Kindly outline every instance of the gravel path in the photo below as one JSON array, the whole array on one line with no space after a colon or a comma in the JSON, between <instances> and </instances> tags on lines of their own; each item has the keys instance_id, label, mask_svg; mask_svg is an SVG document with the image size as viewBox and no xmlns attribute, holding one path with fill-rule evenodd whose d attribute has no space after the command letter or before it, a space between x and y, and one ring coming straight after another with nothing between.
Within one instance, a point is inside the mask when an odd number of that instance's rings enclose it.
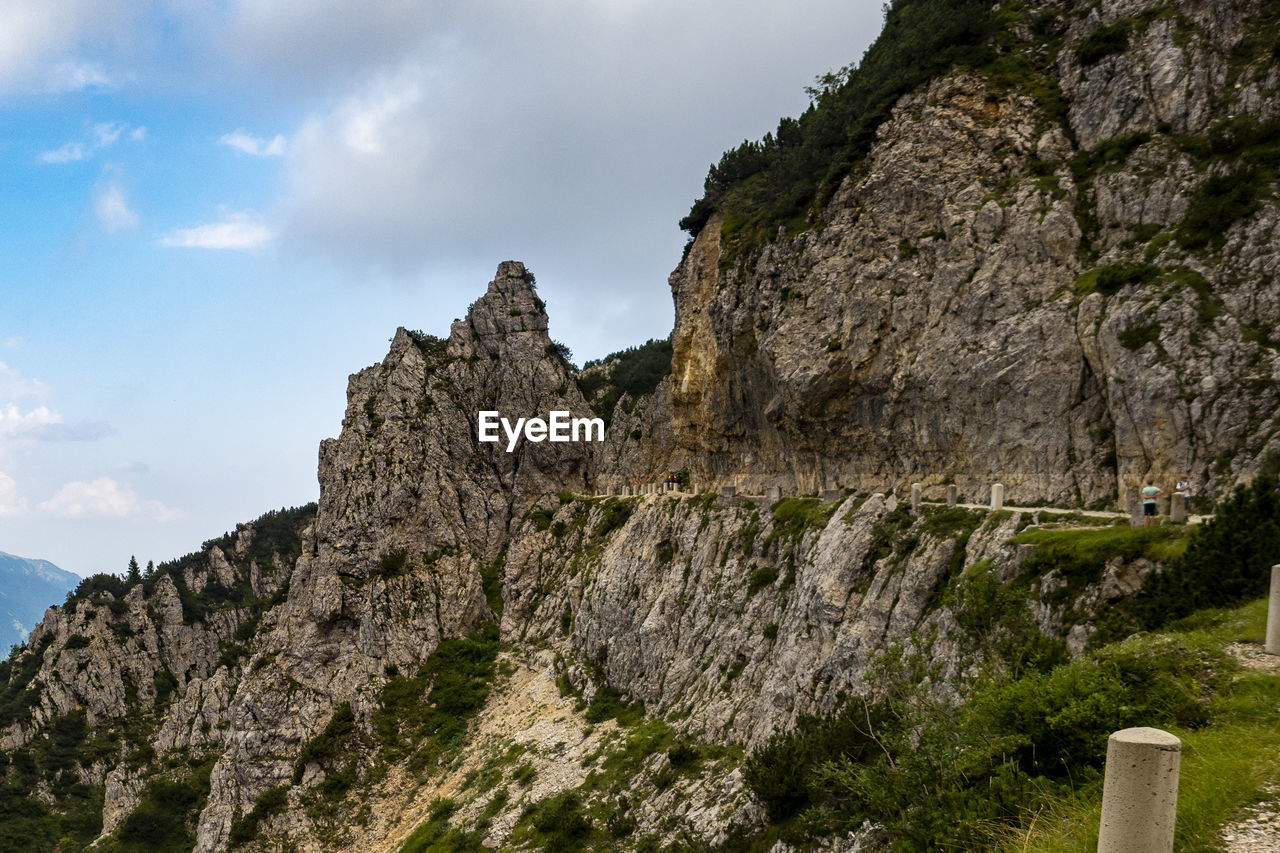
<instances>
[{"instance_id":1,"label":"gravel path","mask_svg":"<svg viewBox=\"0 0 1280 853\"><path fill-rule=\"evenodd\" d=\"M1224 827L1220 833L1223 853L1280 853L1280 784L1267 787L1268 797L1264 801L1248 808L1241 819ZM1258 644L1234 643L1227 646L1226 650L1246 668L1280 673L1280 656L1266 655Z\"/></svg>"}]
</instances>

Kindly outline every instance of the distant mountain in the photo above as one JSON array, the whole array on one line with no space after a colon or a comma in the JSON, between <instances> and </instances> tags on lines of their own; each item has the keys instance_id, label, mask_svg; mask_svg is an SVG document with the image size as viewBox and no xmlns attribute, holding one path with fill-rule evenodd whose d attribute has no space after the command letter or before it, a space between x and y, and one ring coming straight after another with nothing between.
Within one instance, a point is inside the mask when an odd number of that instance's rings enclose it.
<instances>
[{"instance_id":1,"label":"distant mountain","mask_svg":"<svg viewBox=\"0 0 1280 853\"><path fill-rule=\"evenodd\" d=\"M0 551L0 654L6 653L11 645L23 642L30 630L42 617L49 606L62 603L66 593L77 586L82 578L45 560L21 558Z\"/></svg>"}]
</instances>

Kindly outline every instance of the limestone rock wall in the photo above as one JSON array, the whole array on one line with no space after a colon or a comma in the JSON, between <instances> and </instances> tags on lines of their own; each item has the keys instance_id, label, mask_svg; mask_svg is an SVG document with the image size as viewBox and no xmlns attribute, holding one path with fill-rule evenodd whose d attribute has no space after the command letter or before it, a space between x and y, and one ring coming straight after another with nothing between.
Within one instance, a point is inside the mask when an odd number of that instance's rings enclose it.
<instances>
[{"instance_id":1,"label":"limestone rock wall","mask_svg":"<svg viewBox=\"0 0 1280 853\"><path fill-rule=\"evenodd\" d=\"M608 687L697 738L751 748L794 719L864 690L875 659L894 646L925 652L940 664L934 688L944 695L962 685L969 659L945 594L964 567L988 558L1003 581L1018 576L1021 550L1008 542L1026 519L1014 514L985 515L970 536L907 514L893 494L908 482L954 483L971 498L999 479L1010 503L1039 500L1075 505L1123 500L1143 478L1187 474L1210 493L1248 476L1258 457L1276 445L1280 219L1273 186L1256 187L1256 205L1197 244L1185 229L1209 179L1246 169L1248 151L1221 142L1228 116L1277 117L1275 64L1240 62L1241 45L1268 7L1259 0L1032 4L1049 24L1064 112L973 73L952 73L901 99L867 160L844 181L815 225L730 260L733 234L713 217L670 278L676 310L673 375L643 400L620 400L604 445L521 442L514 452L477 440L477 411L541 418L554 409L589 418L574 372L549 338L547 313L523 264L507 262L446 340L398 329L385 360L351 377L342 432L319 449L320 503L297 548L263 559L250 526L117 601L108 594L46 616L15 665L37 664L18 720L0 731L0 749L22 750L59 718L82 712L91 731L137 718L146 745L76 771L105 792L104 833L128 817L151 779L196 760L215 762L196 830L196 850L220 851L263 793L287 785L286 806L267 821L281 843L317 850L314 819L297 801L325 784L325 769L298 756L345 702L366 729L390 674L415 672L439 645L496 619L517 679L497 683L481 729L538 744L538 783L490 815L499 842L531 801L583 783L585 763L615 733L589 725L575 704ZM350 759L371 800L328 817L348 826L347 849L392 849L425 815L423 802L455 793L469 771L494 766L495 743L475 741L445 777L425 779L397 766L375 784L361 755ZM712 840L758 814L728 753L697 779L677 783L687 814L661 814L671 792L640 808L645 830ZM839 484L839 503L646 495L622 500L587 497L605 487L646 485L685 468L702 491L729 482L752 494L777 485L788 496ZM1086 609L1131 592L1151 565L1115 565L1072 606ZM1043 601L1030 602L1042 628L1080 647L1088 630ZM1125 24L1124 48L1084 63L1080 50L1101 27ZM663 773L659 754L638 775Z\"/></svg>"},{"instance_id":2,"label":"limestone rock wall","mask_svg":"<svg viewBox=\"0 0 1280 853\"><path fill-rule=\"evenodd\" d=\"M952 479L971 494L992 481L1005 482L1011 499L1085 504L1125 500L1148 475L1168 482L1186 471L1203 491L1218 492L1251 475L1261 454L1275 447L1278 351L1256 332L1280 322L1275 194L1263 188L1255 212L1222 226L1223 245L1185 247L1179 230L1206 178L1243 168L1247 152L1198 159L1187 151L1219 132L1229 117L1271 118L1277 111L1275 63L1233 64L1233 52L1266 9L1261 2L1159 4L1134 0L1096 4L1040 4L1062 32L1055 70L1067 111L1061 123L1030 97L995 86L979 75L954 74L900 100L865 164L843 183L815 228L778 240L722 269L721 220L705 226L670 280L676 307L671 420L680 462L695 468L701 480L814 491L824 483L869 488ZM1095 31L1118 22L1128 27L1127 48L1082 67L1078 49ZM1087 273L1146 263L1158 273L1111 293L1089 292Z\"/></svg>"}]
</instances>

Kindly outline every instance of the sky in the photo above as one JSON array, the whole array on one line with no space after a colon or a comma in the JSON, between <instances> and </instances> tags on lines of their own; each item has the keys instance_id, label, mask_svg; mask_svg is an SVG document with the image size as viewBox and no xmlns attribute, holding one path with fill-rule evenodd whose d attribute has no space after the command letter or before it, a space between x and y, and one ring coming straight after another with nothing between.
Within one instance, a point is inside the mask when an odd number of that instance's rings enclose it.
<instances>
[{"instance_id":1,"label":"sky","mask_svg":"<svg viewBox=\"0 0 1280 853\"><path fill-rule=\"evenodd\" d=\"M318 443L340 431L348 375L381 360L398 325L444 336L508 258L526 262L549 309L552 337L570 346L577 363L670 333L673 310L667 280L687 239L677 223L701 191L707 168L726 149L775 129L779 117L802 113L814 78L858 60L882 25L881 3L867 0L468 0L0 0L0 551L50 561L82 575L175 558L265 511L315 501Z\"/></svg>"}]
</instances>

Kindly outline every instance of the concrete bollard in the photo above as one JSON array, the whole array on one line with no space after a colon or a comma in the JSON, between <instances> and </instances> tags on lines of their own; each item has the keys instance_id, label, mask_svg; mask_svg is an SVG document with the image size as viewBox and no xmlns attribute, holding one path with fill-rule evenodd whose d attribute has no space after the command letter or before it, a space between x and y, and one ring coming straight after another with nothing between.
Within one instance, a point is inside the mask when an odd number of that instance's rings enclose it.
<instances>
[{"instance_id":1,"label":"concrete bollard","mask_svg":"<svg viewBox=\"0 0 1280 853\"><path fill-rule=\"evenodd\" d=\"M998 511L1003 508L1004 498L1004 485L1000 483L996 483L991 486L990 505L991 512Z\"/></svg>"},{"instance_id":2,"label":"concrete bollard","mask_svg":"<svg viewBox=\"0 0 1280 853\"><path fill-rule=\"evenodd\" d=\"M922 501L922 495L923 485L918 482L911 484L910 490L912 511L917 514L919 513Z\"/></svg>"},{"instance_id":3,"label":"concrete bollard","mask_svg":"<svg viewBox=\"0 0 1280 853\"><path fill-rule=\"evenodd\" d=\"M843 493L840 489L823 489L821 493L821 499L823 503L829 503L837 501L841 498Z\"/></svg>"},{"instance_id":4,"label":"concrete bollard","mask_svg":"<svg viewBox=\"0 0 1280 853\"><path fill-rule=\"evenodd\" d=\"M958 487L953 484L947 486L947 504L950 508L956 506L958 502Z\"/></svg>"},{"instance_id":5,"label":"concrete bollard","mask_svg":"<svg viewBox=\"0 0 1280 853\"><path fill-rule=\"evenodd\" d=\"M1136 493L1131 509L1131 526L1138 527L1144 525L1144 516L1143 503L1140 491Z\"/></svg>"},{"instance_id":6,"label":"concrete bollard","mask_svg":"<svg viewBox=\"0 0 1280 853\"><path fill-rule=\"evenodd\" d=\"M1185 523L1187 513L1186 496L1179 493L1174 493L1171 498L1170 511L1170 522L1177 524Z\"/></svg>"},{"instance_id":7,"label":"concrete bollard","mask_svg":"<svg viewBox=\"0 0 1280 853\"><path fill-rule=\"evenodd\" d=\"M721 491L723 497L728 498L733 498L736 494L736 486L722 486Z\"/></svg>"},{"instance_id":8,"label":"concrete bollard","mask_svg":"<svg viewBox=\"0 0 1280 853\"><path fill-rule=\"evenodd\" d=\"M1176 736L1156 728L1138 727L1115 732L1109 736L1104 782L1098 853L1170 853L1173 849L1181 743Z\"/></svg>"},{"instance_id":9,"label":"concrete bollard","mask_svg":"<svg viewBox=\"0 0 1280 853\"><path fill-rule=\"evenodd\" d=\"M1274 565L1271 571L1271 577L1268 614L1264 650L1268 653L1274 655L1280 655L1280 565Z\"/></svg>"},{"instance_id":10,"label":"concrete bollard","mask_svg":"<svg viewBox=\"0 0 1280 853\"><path fill-rule=\"evenodd\" d=\"M766 500L773 502L778 502L781 498L781 491L779 487L766 487L765 494Z\"/></svg>"}]
</instances>

